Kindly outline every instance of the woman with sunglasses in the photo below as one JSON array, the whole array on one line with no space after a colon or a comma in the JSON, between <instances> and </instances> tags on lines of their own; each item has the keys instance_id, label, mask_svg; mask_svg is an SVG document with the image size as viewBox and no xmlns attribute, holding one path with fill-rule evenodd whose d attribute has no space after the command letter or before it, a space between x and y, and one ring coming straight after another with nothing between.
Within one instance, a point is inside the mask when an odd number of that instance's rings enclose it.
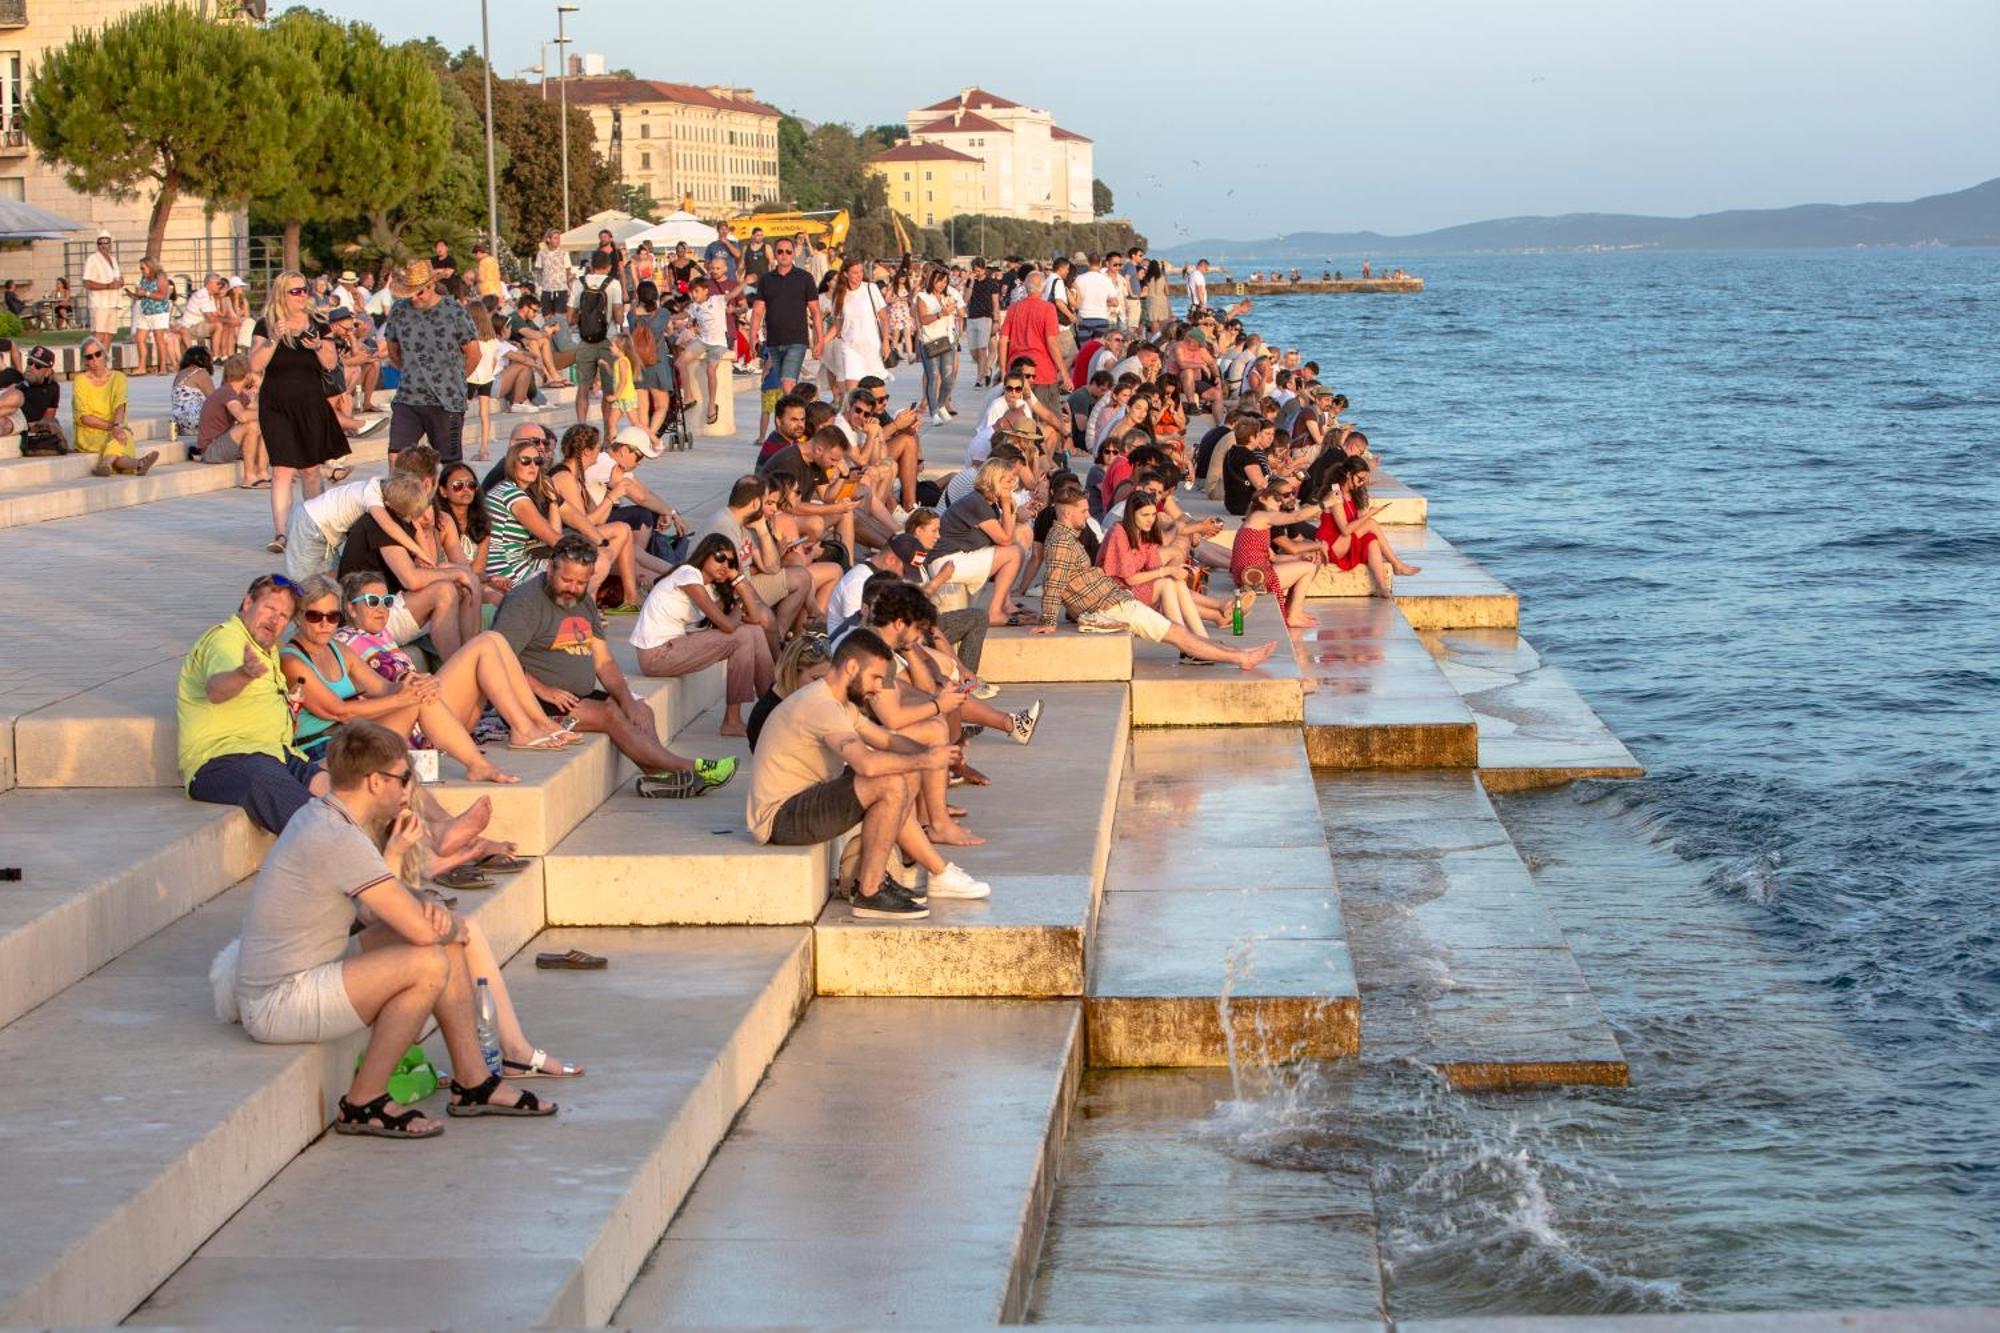
<instances>
[{"instance_id":1,"label":"woman with sunglasses","mask_svg":"<svg viewBox=\"0 0 2000 1333\"><path fill-rule=\"evenodd\" d=\"M94 476L144 475L160 458L156 450L134 459L134 436L127 422L128 377L111 368L106 344L94 337L83 342L81 353L85 371L73 380L75 445L79 452L98 455L92 471Z\"/></svg>"},{"instance_id":2,"label":"woman with sunglasses","mask_svg":"<svg viewBox=\"0 0 2000 1333\"><path fill-rule=\"evenodd\" d=\"M800 497L799 478L788 470L767 476L766 511L768 528L781 553L781 566L805 568L812 583L807 604L812 614L823 622L831 594L844 572L839 563L818 559L820 544L805 533L792 509Z\"/></svg>"},{"instance_id":3,"label":"woman with sunglasses","mask_svg":"<svg viewBox=\"0 0 2000 1333\"><path fill-rule=\"evenodd\" d=\"M442 558L467 569L481 578L483 603L496 606L512 586L512 581L498 575L485 573L491 533L490 519L479 492L477 473L465 462L446 465L434 498L435 522Z\"/></svg>"},{"instance_id":4,"label":"woman with sunglasses","mask_svg":"<svg viewBox=\"0 0 2000 1333\"><path fill-rule=\"evenodd\" d=\"M548 460L547 446L539 439L525 439L511 443L501 465L501 475L486 492L483 500L490 526L486 571L518 584L542 572L547 567L547 553L561 537L561 527L555 516L559 505L543 474Z\"/></svg>"},{"instance_id":5,"label":"woman with sunglasses","mask_svg":"<svg viewBox=\"0 0 2000 1333\"><path fill-rule=\"evenodd\" d=\"M741 709L772 687L775 671L767 629L772 618L741 570L732 537L712 532L699 542L687 563L663 577L648 596L631 635L643 674L653 678L685 676L724 659L728 662L725 707L719 735L747 736Z\"/></svg>"},{"instance_id":6,"label":"woman with sunglasses","mask_svg":"<svg viewBox=\"0 0 2000 1333\"><path fill-rule=\"evenodd\" d=\"M272 477L270 496L275 534L266 549L278 554L285 549L294 478L308 499L322 489L320 465L349 455L348 442L328 400L325 376L338 365L338 348L312 310L309 287L298 272L284 272L275 278L264 311L254 328L256 343L250 355L252 373L262 376L258 397L258 414Z\"/></svg>"},{"instance_id":7,"label":"woman with sunglasses","mask_svg":"<svg viewBox=\"0 0 2000 1333\"><path fill-rule=\"evenodd\" d=\"M167 373L178 354L171 326L172 287L157 259L148 254L140 259L140 275L134 289L133 337L140 364L134 374L142 376L155 372Z\"/></svg>"},{"instance_id":8,"label":"woman with sunglasses","mask_svg":"<svg viewBox=\"0 0 2000 1333\"><path fill-rule=\"evenodd\" d=\"M831 670L831 644L824 634L806 634L791 640L777 659L773 684L759 697L746 722L746 734L750 749L754 753L765 722L780 703L803 686L826 676Z\"/></svg>"},{"instance_id":9,"label":"woman with sunglasses","mask_svg":"<svg viewBox=\"0 0 2000 1333\"><path fill-rule=\"evenodd\" d=\"M337 725L357 719L376 721L405 737L420 725L425 739L465 767L469 781L507 784L519 781L489 764L446 701L439 678L413 674L393 684L374 671L363 658L334 637L344 621L340 586L328 576L318 574L301 585L292 641L279 653L290 696L297 701L294 743L310 759L321 757Z\"/></svg>"},{"instance_id":10,"label":"woman with sunglasses","mask_svg":"<svg viewBox=\"0 0 2000 1333\"><path fill-rule=\"evenodd\" d=\"M408 687L411 682L434 681L458 731L470 733L489 702L508 729L508 748L524 750L554 750L583 739L571 730L552 722L538 705L516 655L502 636L489 630L467 641L433 676L418 672L408 655L397 646L387 627L394 601L380 575L364 572L347 576L336 587L344 622L331 636L347 654L389 687ZM440 739L421 718L416 719L424 734ZM311 604L311 599L301 596L301 609Z\"/></svg>"}]
</instances>

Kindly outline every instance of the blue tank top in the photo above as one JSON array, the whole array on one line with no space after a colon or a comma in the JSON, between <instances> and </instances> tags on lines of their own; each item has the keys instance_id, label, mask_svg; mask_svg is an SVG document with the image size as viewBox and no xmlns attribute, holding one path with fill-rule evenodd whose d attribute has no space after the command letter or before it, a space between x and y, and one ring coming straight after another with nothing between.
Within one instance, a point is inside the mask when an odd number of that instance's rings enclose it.
<instances>
[{"instance_id":1,"label":"blue tank top","mask_svg":"<svg viewBox=\"0 0 2000 1333\"><path fill-rule=\"evenodd\" d=\"M309 758L317 758L329 742L331 732L338 723L301 708L295 723L295 745ZM294 645L286 645L280 656L290 656L304 663L330 692L343 701L355 698L359 691L352 679L344 656L335 643L336 658L341 668L338 680L329 680L320 670L309 655Z\"/></svg>"}]
</instances>

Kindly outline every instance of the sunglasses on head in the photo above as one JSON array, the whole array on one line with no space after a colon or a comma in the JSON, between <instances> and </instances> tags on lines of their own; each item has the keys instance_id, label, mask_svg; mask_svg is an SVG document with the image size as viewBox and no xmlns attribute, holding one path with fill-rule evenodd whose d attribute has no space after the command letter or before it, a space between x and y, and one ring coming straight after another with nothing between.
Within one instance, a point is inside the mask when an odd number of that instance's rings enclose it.
<instances>
[{"instance_id":1,"label":"sunglasses on head","mask_svg":"<svg viewBox=\"0 0 2000 1333\"><path fill-rule=\"evenodd\" d=\"M382 608L390 606L394 599L388 594L364 593L350 597L348 601L350 605L358 605L373 608Z\"/></svg>"},{"instance_id":2,"label":"sunglasses on head","mask_svg":"<svg viewBox=\"0 0 2000 1333\"><path fill-rule=\"evenodd\" d=\"M305 623L318 624L337 625L341 619L341 614L337 611L326 611L302 610L299 614L300 619Z\"/></svg>"}]
</instances>

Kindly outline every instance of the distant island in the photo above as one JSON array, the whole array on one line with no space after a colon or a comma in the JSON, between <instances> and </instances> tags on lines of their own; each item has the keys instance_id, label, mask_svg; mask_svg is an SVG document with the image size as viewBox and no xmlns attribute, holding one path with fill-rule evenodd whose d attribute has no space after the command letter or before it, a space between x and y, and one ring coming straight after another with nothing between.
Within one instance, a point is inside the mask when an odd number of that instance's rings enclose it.
<instances>
[{"instance_id":1,"label":"distant island","mask_svg":"<svg viewBox=\"0 0 2000 1333\"><path fill-rule=\"evenodd\" d=\"M1205 256L1218 262L1293 260L1316 266L1335 257L1369 255L1399 259L1412 255L1506 251L1618 249L1711 249L1947 245L2000 245L2000 178L1964 190L1910 201L1839 205L1811 204L1779 209L1725 211L1684 218L1588 213L1486 220L1412 235L1395 236L1372 232L1299 232L1262 240L1206 239L1159 249L1162 258L1190 260Z\"/></svg>"}]
</instances>

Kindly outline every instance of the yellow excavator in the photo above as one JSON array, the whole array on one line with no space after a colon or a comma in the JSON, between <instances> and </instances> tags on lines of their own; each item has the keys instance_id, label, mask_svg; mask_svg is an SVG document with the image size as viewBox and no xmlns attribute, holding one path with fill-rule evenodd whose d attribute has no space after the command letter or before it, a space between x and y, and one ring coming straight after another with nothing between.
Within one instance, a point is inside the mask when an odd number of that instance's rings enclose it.
<instances>
[{"instance_id":1,"label":"yellow excavator","mask_svg":"<svg viewBox=\"0 0 2000 1333\"><path fill-rule=\"evenodd\" d=\"M809 212L747 213L729 219L738 238L747 237L752 227L762 228L767 237L804 235L813 245L837 259L849 230L851 219L847 209Z\"/></svg>"}]
</instances>

